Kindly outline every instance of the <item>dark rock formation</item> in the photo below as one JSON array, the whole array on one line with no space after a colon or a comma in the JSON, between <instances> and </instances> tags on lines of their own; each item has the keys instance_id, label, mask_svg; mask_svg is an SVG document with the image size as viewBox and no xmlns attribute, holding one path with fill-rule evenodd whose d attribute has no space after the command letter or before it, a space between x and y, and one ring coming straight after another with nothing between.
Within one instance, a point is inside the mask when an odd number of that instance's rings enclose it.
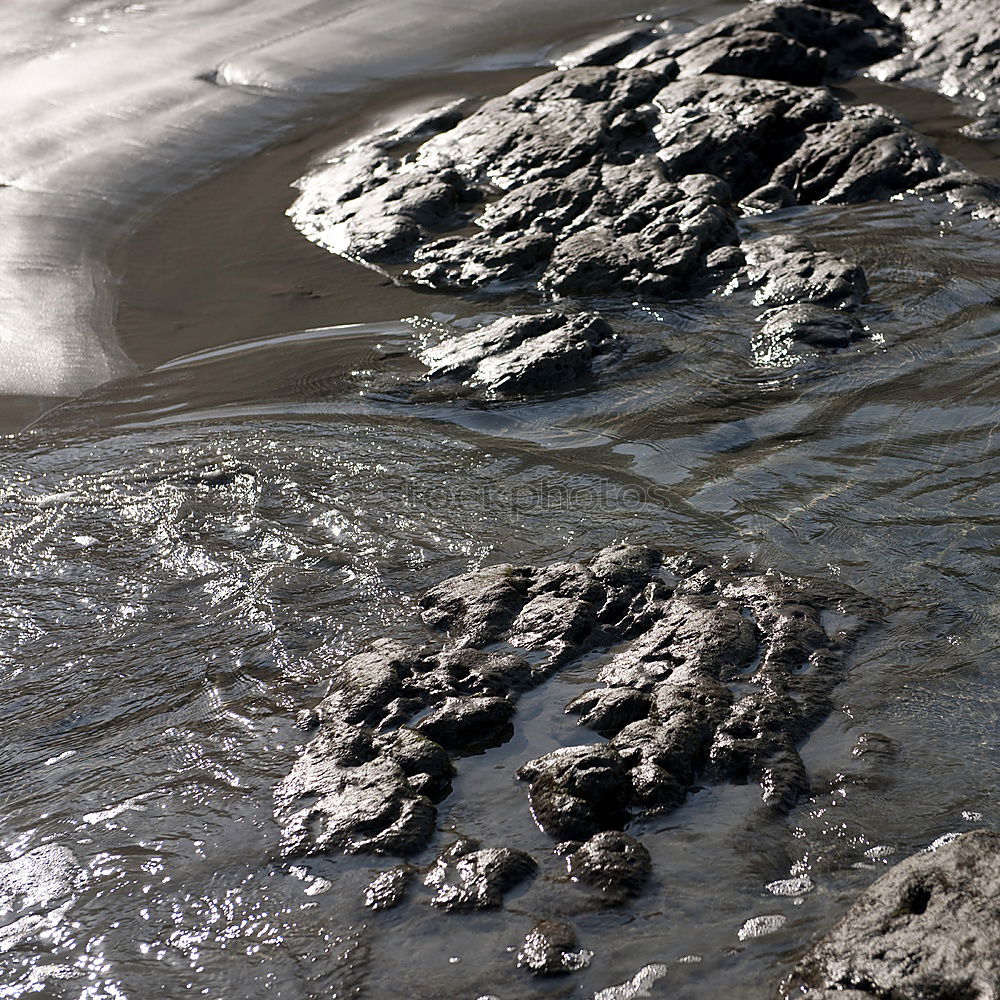
<instances>
[{"instance_id":1,"label":"dark rock formation","mask_svg":"<svg viewBox=\"0 0 1000 1000\"><path fill-rule=\"evenodd\" d=\"M892 17L899 18L905 30L905 48L897 57L879 67L878 75L882 79L933 87L946 95L995 112L1000 108L1000 26L992 0L904 0L879 0L879 7Z\"/></svg>"},{"instance_id":2,"label":"dark rock formation","mask_svg":"<svg viewBox=\"0 0 1000 1000\"><path fill-rule=\"evenodd\" d=\"M628 821L628 772L616 751L605 745L560 748L537 760L526 763L518 771L518 777L530 782L529 796L533 815L541 828L557 839L585 839L602 830L619 828Z\"/></svg>"},{"instance_id":3,"label":"dark rock formation","mask_svg":"<svg viewBox=\"0 0 1000 1000\"><path fill-rule=\"evenodd\" d=\"M535 861L525 852L508 848L480 848L474 841L460 840L442 855L425 878L425 884L436 889L432 904L451 911L498 908L502 906L504 893L534 874L537 868Z\"/></svg>"},{"instance_id":4,"label":"dark rock formation","mask_svg":"<svg viewBox=\"0 0 1000 1000\"><path fill-rule=\"evenodd\" d=\"M1000 993L1000 915L996 906L1000 893L1000 835L990 831L973 831L910 858L891 869L864 892L834 929L803 959L783 988L783 995L810 999L856 997L868 1000L985 1000Z\"/></svg>"},{"instance_id":5,"label":"dark rock formation","mask_svg":"<svg viewBox=\"0 0 1000 1000\"><path fill-rule=\"evenodd\" d=\"M777 260L761 254L775 246L741 238L738 217L799 205L856 203L910 192L996 206L996 192L982 179L964 175L925 138L879 107L844 105L823 83L898 54L903 43L900 27L865 0L849 3L756 3L682 36L629 30L568 59L574 66L543 75L473 110L456 105L354 146L301 182L302 193L290 214L312 240L404 280L438 289L515 290L558 301L581 296L667 298L694 296L721 287L754 288L758 301L783 310L763 317L765 337L799 339L818 348L842 348L866 332L855 315L868 287L861 271L800 240ZM622 348L599 317L544 315L503 320L424 353L432 376L506 393L549 391L590 374L596 358L614 359ZM977 45L983 66L993 57L988 45Z\"/></svg>"},{"instance_id":6,"label":"dark rock formation","mask_svg":"<svg viewBox=\"0 0 1000 1000\"><path fill-rule=\"evenodd\" d=\"M643 545L617 545L604 550L588 563L559 563L548 566L493 566L445 581L421 598L424 620L439 642L422 648L384 640L345 662L315 712L319 731L276 792L276 813L288 853L338 850L409 854L425 846L435 826L434 800L448 792L453 759L503 741L512 733L517 695L591 649L613 650L592 687L568 707L609 741L560 749L524 765L518 775L529 784L530 805L540 826L559 840L585 840L605 831L622 829L635 809L662 813L683 801L689 788L701 778L760 782L766 803L785 808L807 785L796 745L829 713L831 692L843 674L844 635L828 635L821 625L822 610L847 607L863 621L871 617L857 597L814 584L736 569L724 570L692 556L667 557ZM486 653L481 648L503 642L510 653Z\"/></svg>"},{"instance_id":7,"label":"dark rock formation","mask_svg":"<svg viewBox=\"0 0 1000 1000\"><path fill-rule=\"evenodd\" d=\"M429 367L428 378L449 379L474 389L480 387L502 394L561 389L591 374L598 359L620 356L625 346L604 319L593 313L574 316L554 312L504 318L460 336L445 340L423 353L420 359Z\"/></svg>"},{"instance_id":8,"label":"dark rock formation","mask_svg":"<svg viewBox=\"0 0 1000 1000\"><path fill-rule=\"evenodd\" d=\"M275 813L282 830L282 849L288 855L335 849L350 852L388 853L405 856L422 848L434 830L435 808L424 792L446 781L451 772L450 760L441 748L408 730L379 739L360 727L332 727L321 730L275 791Z\"/></svg>"},{"instance_id":9,"label":"dark rock formation","mask_svg":"<svg viewBox=\"0 0 1000 1000\"><path fill-rule=\"evenodd\" d=\"M849 309L859 305L867 293L867 284L863 271L856 265L847 263L831 254L819 250L806 238L794 236L772 236L744 244L748 284L755 290L754 301L759 306L791 306L797 304L816 304L838 309Z\"/></svg>"},{"instance_id":10,"label":"dark rock formation","mask_svg":"<svg viewBox=\"0 0 1000 1000\"><path fill-rule=\"evenodd\" d=\"M373 879L366 890L365 897L366 904L374 910L379 911L390 909L402 902L413 876L413 870L407 866L398 866L380 874Z\"/></svg>"},{"instance_id":11,"label":"dark rock formation","mask_svg":"<svg viewBox=\"0 0 1000 1000\"><path fill-rule=\"evenodd\" d=\"M558 975L580 970L588 964L589 953L578 950L576 933L570 925L550 920L540 920L526 936L518 957L518 964L539 976Z\"/></svg>"},{"instance_id":12,"label":"dark rock formation","mask_svg":"<svg viewBox=\"0 0 1000 1000\"><path fill-rule=\"evenodd\" d=\"M812 3L782 2L751 5L679 37L670 36L653 41L649 46L622 60L624 65L641 66L663 58L677 58L686 74L714 72L817 85L828 77L845 77L865 66L899 53L901 44L899 28L883 16L870 2L839 3L819 1Z\"/></svg>"},{"instance_id":13,"label":"dark rock formation","mask_svg":"<svg viewBox=\"0 0 1000 1000\"><path fill-rule=\"evenodd\" d=\"M639 841L629 835L618 832L603 832L593 836L568 856L567 861L569 872L572 878L601 890L609 904L614 905L641 893L650 876L652 868L649 853Z\"/></svg>"},{"instance_id":14,"label":"dark rock formation","mask_svg":"<svg viewBox=\"0 0 1000 1000\"><path fill-rule=\"evenodd\" d=\"M845 347L864 335L865 328L855 315L816 304L796 304L772 309L762 314L761 334L766 338L789 338L798 342L820 347L837 348Z\"/></svg>"}]
</instances>

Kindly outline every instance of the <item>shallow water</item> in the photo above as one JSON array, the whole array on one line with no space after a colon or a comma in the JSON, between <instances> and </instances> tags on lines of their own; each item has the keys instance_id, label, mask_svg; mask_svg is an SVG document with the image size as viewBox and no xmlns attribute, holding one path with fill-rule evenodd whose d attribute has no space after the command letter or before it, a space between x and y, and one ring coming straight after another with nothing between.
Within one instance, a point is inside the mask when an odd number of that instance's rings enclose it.
<instances>
[{"instance_id":1,"label":"shallow water","mask_svg":"<svg viewBox=\"0 0 1000 1000\"><path fill-rule=\"evenodd\" d=\"M420 376L411 349L491 305L407 291L315 250L283 219L291 181L323 146L449 89L435 76L402 103L380 97L178 198L118 250L120 343L138 372L87 393L5 441L0 463L2 725L8 747L0 863L0 996L88 997L544 997L768 997L797 955L883 867L946 833L1000 822L996 800L998 520L996 516L1000 387L1000 244L994 231L917 201L787 213L752 222L760 230L801 226L822 246L854 256L869 274L872 342L820 358L754 340L755 308L735 295L635 312L630 319L659 338L663 354L559 398L509 403L411 403L405 388ZM620 538L754 559L758 567L839 579L881 602L884 621L855 648L835 712L803 749L814 792L784 820L762 817L756 787L706 787L677 812L637 827L654 858L655 884L630 909L585 913L512 775L520 763L562 743L593 741L561 708L601 665L595 654L521 699L512 742L463 762L424 864L459 833L525 848L542 860L542 874L497 913L453 916L434 911L419 883L401 908L378 915L364 907L364 886L391 861L336 857L289 865L278 857L270 794L307 736L293 725L298 710L317 701L342 660L374 637L419 637L414 600L427 585L486 561L576 559ZM515 952L537 914L565 911L593 959L571 979L537 983L515 968ZM856 759L850 747L866 731L884 732L900 747L891 761ZM451 93L507 88L505 70L451 80ZM800 896L775 883L808 875ZM950 127L933 101L926 115Z\"/></svg>"}]
</instances>

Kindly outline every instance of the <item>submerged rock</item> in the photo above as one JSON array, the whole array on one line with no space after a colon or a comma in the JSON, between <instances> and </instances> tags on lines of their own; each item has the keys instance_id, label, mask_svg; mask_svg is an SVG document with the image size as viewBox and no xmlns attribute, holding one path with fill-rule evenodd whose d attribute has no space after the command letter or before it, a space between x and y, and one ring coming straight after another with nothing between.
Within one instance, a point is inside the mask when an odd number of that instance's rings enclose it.
<instances>
[{"instance_id":1,"label":"submerged rock","mask_svg":"<svg viewBox=\"0 0 1000 1000\"><path fill-rule=\"evenodd\" d=\"M807 238L795 236L772 236L744 244L748 284L755 290L754 303L763 306L823 305L836 309L849 309L860 305L869 288L861 267L844 261L830 253L818 250Z\"/></svg>"},{"instance_id":2,"label":"submerged rock","mask_svg":"<svg viewBox=\"0 0 1000 1000\"><path fill-rule=\"evenodd\" d=\"M847 997L884 1000L927 1000L931 998L972 1000L1000 994L1000 914L995 903L1000 896L1000 834L984 830L971 832L911 857L891 869L863 893L840 922L809 952L783 987L783 995L808 998Z\"/></svg>"},{"instance_id":3,"label":"submerged rock","mask_svg":"<svg viewBox=\"0 0 1000 1000\"><path fill-rule=\"evenodd\" d=\"M569 873L572 878L601 890L610 904L616 904L641 893L651 874L652 866L649 853L640 841L626 834L618 832L604 832L593 836L567 857Z\"/></svg>"},{"instance_id":4,"label":"submerged rock","mask_svg":"<svg viewBox=\"0 0 1000 1000\"><path fill-rule=\"evenodd\" d=\"M518 954L518 965L539 976L559 975L581 970L589 963L590 952L578 949L576 933L569 924L550 920L541 920L528 933Z\"/></svg>"},{"instance_id":5,"label":"submerged rock","mask_svg":"<svg viewBox=\"0 0 1000 1000\"><path fill-rule=\"evenodd\" d=\"M617 356L623 352L624 344L602 317L594 313L572 316L555 312L504 318L455 338L445 340L422 354L421 359L429 368L428 377L433 380L450 379L473 388L482 387L500 394L532 392L565 388L590 374L599 356Z\"/></svg>"},{"instance_id":6,"label":"submerged rock","mask_svg":"<svg viewBox=\"0 0 1000 1000\"><path fill-rule=\"evenodd\" d=\"M464 840L453 845L437 862L425 879L425 884L437 889L431 904L449 910L493 909L502 906L504 893L534 874L537 868L535 861L525 852L508 848L480 848L475 842Z\"/></svg>"},{"instance_id":7,"label":"submerged rock","mask_svg":"<svg viewBox=\"0 0 1000 1000\"><path fill-rule=\"evenodd\" d=\"M768 338L787 338L810 345L829 348L843 348L865 335L865 328L854 314L811 303L783 306L768 310L762 316L761 334Z\"/></svg>"}]
</instances>

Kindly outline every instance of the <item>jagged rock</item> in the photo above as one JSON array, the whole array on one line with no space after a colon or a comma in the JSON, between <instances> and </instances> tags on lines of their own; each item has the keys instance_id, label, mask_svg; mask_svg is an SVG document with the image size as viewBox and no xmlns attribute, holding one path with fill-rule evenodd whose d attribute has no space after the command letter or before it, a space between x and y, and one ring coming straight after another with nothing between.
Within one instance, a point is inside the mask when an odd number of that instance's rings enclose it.
<instances>
[{"instance_id":1,"label":"jagged rock","mask_svg":"<svg viewBox=\"0 0 1000 1000\"><path fill-rule=\"evenodd\" d=\"M567 863L571 877L601 890L612 904L620 903L629 897L637 895L642 891L651 874L652 866L649 853L639 840L620 832L602 832L592 837L567 857Z\"/></svg>"},{"instance_id":2,"label":"jagged rock","mask_svg":"<svg viewBox=\"0 0 1000 1000\"><path fill-rule=\"evenodd\" d=\"M365 897L366 904L374 910L379 911L390 909L400 904L405 897L406 892L413 875L413 870L406 866L398 866L379 874L373 879L366 890Z\"/></svg>"},{"instance_id":3,"label":"jagged rock","mask_svg":"<svg viewBox=\"0 0 1000 1000\"><path fill-rule=\"evenodd\" d=\"M453 339L445 340L422 354L421 359L429 368L428 377L432 379L448 378L475 387L481 386L501 394L531 392L563 388L591 373L595 355L621 354L623 345L603 318L594 313L572 316L556 313L507 317Z\"/></svg>"},{"instance_id":4,"label":"jagged rock","mask_svg":"<svg viewBox=\"0 0 1000 1000\"><path fill-rule=\"evenodd\" d=\"M380 640L344 663L332 683L328 693L315 710L317 718L325 722L372 726L381 729L395 727L407 722L430 704L457 698L463 699L496 697L503 699L509 694L531 686L533 674L528 661L509 655L484 653L474 650L435 651L413 647L393 640ZM464 711L462 705L452 701L448 711L440 717L456 720ZM449 738L451 749L461 750L454 732Z\"/></svg>"},{"instance_id":5,"label":"jagged rock","mask_svg":"<svg viewBox=\"0 0 1000 1000\"><path fill-rule=\"evenodd\" d=\"M532 875L538 869L535 861L525 852L508 848L480 848L474 841L462 840L452 846L436 863L425 879L425 884L437 890L432 900L432 904L448 910L490 909L502 906L504 893Z\"/></svg>"},{"instance_id":6,"label":"jagged rock","mask_svg":"<svg viewBox=\"0 0 1000 1000\"><path fill-rule=\"evenodd\" d=\"M546 649L552 654L547 669L551 669L588 648L610 641L612 628L628 610L647 580L652 554L643 546L623 546L604 551L602 562L589 569L579 564L555 564L545 568L496 566L455 578L429 590L421 601L427 625L450 635L461 645L488 645L504 638L509 644L526 649Z\"/></svg>"},{"instance_id":7,"label":"jagged rock","mask_svg":"<svg viewBox=\"0 0 1000 1000\"><path fill-rule=\"evenodd\" d=\"M515 290L551 300L600 295L620 304L636 296L668 299L755 286L758 303L782 308L763 317L765 339L790 338L819 349L844 347L868 331L854 311L867 291L861 270L811 246L781 255L788 274L761 275L765 245L742 241L738 217L805 205L858 203L912 192L948 199L960 209L1000 221L1000 191L989 181L964 172L929 140L880 107L844 105L821 81L844 76L897 54L904 43L899 26L868 0L755 3L683 35L629 31L599 42L568 60L575 66L545 74L475 109L454 105L357 144L301 182L302 194L289 213L310 239L407 281L448 290ZM549 315L502 320L425 352L432 381L449 377L466 392L529 393L561 388L621 358L623 346L600 319L576 317L562 324ZM990 46L965 37L949 14L946 27L927 36L944 45L956 67L959 43L974 53L976 75L995 62ZM926 20L933 0L915 0L908 22ZM958 5L976 11L984 0L965 0Z\"/></svg>"},{"instance_id":8,"label":"jagged rock","mask_svg":"<svg viewBox=\"0 0 1000 1000\"><path fill-rule=\"evenodd\" d=\"M1000 894L1000 834L982 830L964 834L903 861L880 878L860 896L842 920L807 954L783 986L782 995L816 999L823 997L858 997L867 1000L925 1000L929 998L988 998L1000 993L1000 916L995 903Z\"/></svg>"},{"instance_id":9,"label":"jagged rock","mask_svg":"<svg viewBox=\"0 0 1000 1000\"><path fill-rule=\"evenodd\" d=\"M678 58L684 68L698 73L710 53L717 59L728 55L729 61L716 71L800 83L819 83L826 74L840 77L849 75L858 69L898 53L902 45L898 27L881 15L874 5L868 2L849 4L843 2L827 3L821 1L813 3L782 3L752 4L681 36L667 36L623 58L622 65L640 67L658 59ZM757 54L765 37L764 51L770 55L770 61Z\"/></svg>"},{"instance_id":10,"label":"jagged rock","mask_svg":"<svg viewBox=\"0 0 1000 1000\"><path fill-rule=\"evenodd\" d=\"M531 568L501 564L451 579L429 590L420 600L425 621L431 628L451 634L459 645L476 647L496 643L502 634L508 630L526 601L532 574Z\"/></svg>"},{"instance_id":11,"label":"jagged rock","mask_svg":"<svg viewBox=\"0 0 1000 1000\"><path fill-rule=\"evenodd\" d=\"M802 204L849 204L872 200L884 200L915 187L922 182L950 171L934 143L876 106L858 106L844 110L843 117L809 126L796 149L775 166L770 182L787 186Z\"/></svg>"},{"instance_id":12,"label":"jagged rock","mask_svg":"<svg viewBox=\"0 0 1000 1000\"><path fill-rule=\"evenodd\" d=\"M540 920L526 936L518 957L518 965L539 976L559 975L581 970L589 963L590 953L578 949L576 933L570 925L550 920Z\"/></svg>"},{"instance_id":13,"label":"jagged rock","mask_svg":"<svg viewBox=\"0 0 1000 1000\"><path fill-rule=\"evenodd\" d=\"M664 812L680 804L698 779L759 782L765 802L779 809L791 805L808 784L796 747L829 714L831 692L842 677L844 634L827 635L820 618L825 610L840 610L868 623L872 610L850 592L742 569L724 570L689 554L669 557L643 545L620 544L603 549L588 563L556 563L549 566L492 566L447 580L427 592L420 602L425 622L440 643L419 647L383 641L345 662L319 707L319 731L277 791L277 813L286 850L307 852L333 849L409 853L423 845L434 826L434 801L449 791L452 759L507 739L513 730L517 695L589 651L610 650L594 685L567 706L609 739L605 743L560 748L522 766L517 776L528 783L531 808L540 827L559 840L585 840L598 833L623 828L635 811ZM498 645L509 651L488 653L477 647Z\"/></svg>"}]
</instances>

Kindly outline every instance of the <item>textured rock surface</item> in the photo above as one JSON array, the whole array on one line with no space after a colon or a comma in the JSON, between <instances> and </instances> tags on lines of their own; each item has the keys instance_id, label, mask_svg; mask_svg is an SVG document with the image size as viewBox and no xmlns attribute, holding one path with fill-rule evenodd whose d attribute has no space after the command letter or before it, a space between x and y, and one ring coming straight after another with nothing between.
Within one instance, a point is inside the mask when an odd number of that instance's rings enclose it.
<instances>
[{"instance_id":1,"label":"textured rock surface","mask_svg":"<svg viewBox=\"0 0 1000 1000\"><path fill-rule=\"evenodd\" d=\"M464 840L458 842L442 855L425 878L425 884L436 890L432 903L447 910L493 909L502 905L504 893L534 874L537 866L534 860L525 852L508 848L481 848L473 841Z\"/></svg>"},{"instance_id":2,"label":"textured rock surface","mask_svg":"<svg viewBox=\"0 0 1000 1000\"><path fill-rule=\"evenodd\" d=\"M648 851L638 840L626 834L618 832L604 832L593 836L569 855L567 861L569 873L572 878L601 890L609 904L618 903L641 892L653 871Z\"/></svg>"},{"instance_id":3,"label":"textured rock surface","mask_svg":"<svg viewBox=\"0 0 1000 1000\"><path fill-rule=\"evenodd\" d=\"M789 338L802 343L822 347L839 348L847 346L864 335L865 328L854 314L811 303L783 306L771 309L762 314L761 334L766 338Z\"/></svg>"},{"instance_id":4,"label":"textured rock surface","mask_svg":"<svg viewBox=\"0 0 1000 1000\"><path fill-rule=\"evenodd\" d=\"M571 316L563 313L551 312L522 316L506 317L457 337L445 340L421 354L421 359L429 368L428 377L433 380L449 379L473 389L481 387L503 394L531 392L564 388L591 374L596 364L622 354L625 345L602 317L593 313Z\"/></svg>"},{"instance_id":5,"label":"textured rock surface","mask_svg":"<svg viewBox=\"0 0 1000 1000\"><path fill-rule=\"evenodd\" d=\"M408 855L422 848L434 830L435 808L424 793L432 787L446 784L451 772L450 760L441 748L409 731L379 740L360 727L322 729L275 792L276 816L282 829L282 849L290 854L330 850Z\"/></svg>"},{"instance_id":6,"label":"textured rock surface","mask_svg":"<svg viewBox=\"0 0 1000 1000\"><path fill-rule=\"evenodd\" d=\"M992 217L1000 216L995 184L962 172L929 141L881 107L844 105L824 83L908 51L891 65L904 76L917 44L914 25L929 33L928 50L946 36L945 61L981 83L996 71L992 43L967 37L979 21L961 26L949 11L940 30L929 27L937 2L916 0L904 18L912 37L867 1L753 4L684 35L631 30L594 43L566 60L573 66L545 74L477 108L452 106L345 150L300 183L303 193L289 212L303 233L322 245L407 281L437 289L514 291L552 300L602 296L608 309L636 296L648 299L692 297L717 289L753 289L758 300L783 311L761 316L765 338L798 340L822 349L843 348L867 332L856 314L868 286L860 269L802 241L796 252L771 261L738 226L740 218L794 206L858 203L916 191ZM504 320L425 352L432 376L506 393L548 391L591 374L596 358L613 361L622 348L597 317L577 317L562 325L545 316ZM809 268L808 280L795 282L789 273ZM982 0L956 6L979 10Z\"/></svg>"},{"instance_id":7,"label":"textured rock surface","mask_svg":"<svg viewBox=\"0 0 1000 1000\"><path fill-rule=\"evenodd\" d=\"M789 306L801 303L824 305L837 309L848 309L859 306L867 292L867 282L861 269L815 247L807 238L794 236L771 236L744 245L749 285L755 290L754 304L768 306Z\"/></svg>"},{"instance_id":8,"label":"textured rock surface","mask_svg":"<svg viewBox=\"0 0 1000 1000\"><path fill-rule=\"evenodd\" d=\"M623 829L635 811L662 812L679 804L697 779L760 782L765 803L786 808L807 787L797 745L830 711L830 694L843 674L844 633L828 634L821 623L824 610L848 610L863 621L871 615L856 595L746 569L723 569L693 556L668 556L641 545L616 545L601 551L588 563L558 563L547 566L493 566L444 581L426 593L420 603L432 643L420 648L385 640L344 662L315 713L319 730L276 793L276 811L287 853L336 850L410 854L425 847L435 827L434 800L448 793L453 759L510 738L518 695L590 650L608 651L594 683L567 707L608 741L559 749L523 766L518 775L528 783L531 809L540 827L558 839L584 841L605 831ZM503 642L510 652L488 654L480 648Z\"/></svg>"},{"instance_id":9,"label":"textured rock surface","mask_svg":"<svg viewBox=\"0 0 1000 1000\"><path fill-rule=\"evenodd\" d=\"M890 17L899 18L905 30L905 48L896 58L878 68L878 77L885 79L932 86L948 96L984 104L987 110L1000 110L1000 25L995 4L988 0L880 0L879 5Z\"/></svg>"},{"instance_id":10,"label":"textured rock surface","mask_svg":"<svg viewBox=\"0 0 1000 1000\"><path fill-rule=\"evenodd\" d=\"M577 935L569 924L548 920L541 920L527 935L518 956L518 963L536 975L543 976L558 975L580 970L589 962L588 952L577 950Z\"/></svg>"},{"instance_id":11,"label":"textured rock surface","mask_svg":"<svg viewBox=\"0 0 1000 1000\"><path fill-rule=\"evenodd\" d=\"M914 856L891 869L863 893L836 927L804 958L784 987L783 996L804 996L814 1000L831 996L886 1000L984 1000L1000 995L1000 914L996 905L1000 895L1000 835L990 831L973 831Z\"/></svg>"},{"instance_id":12,"label":"textured rock surface","mask_svg":"<svg viewBox=\"0 0 1000 1000\"><path fill-rule=\"evenodd\" d=\"M403 866L398 866L376 876L369 885L365 893L365 903L374 910L379 911L390 909L400 904L403 900L413 876L413 869Z\"/></svg>"}]
</instances>

